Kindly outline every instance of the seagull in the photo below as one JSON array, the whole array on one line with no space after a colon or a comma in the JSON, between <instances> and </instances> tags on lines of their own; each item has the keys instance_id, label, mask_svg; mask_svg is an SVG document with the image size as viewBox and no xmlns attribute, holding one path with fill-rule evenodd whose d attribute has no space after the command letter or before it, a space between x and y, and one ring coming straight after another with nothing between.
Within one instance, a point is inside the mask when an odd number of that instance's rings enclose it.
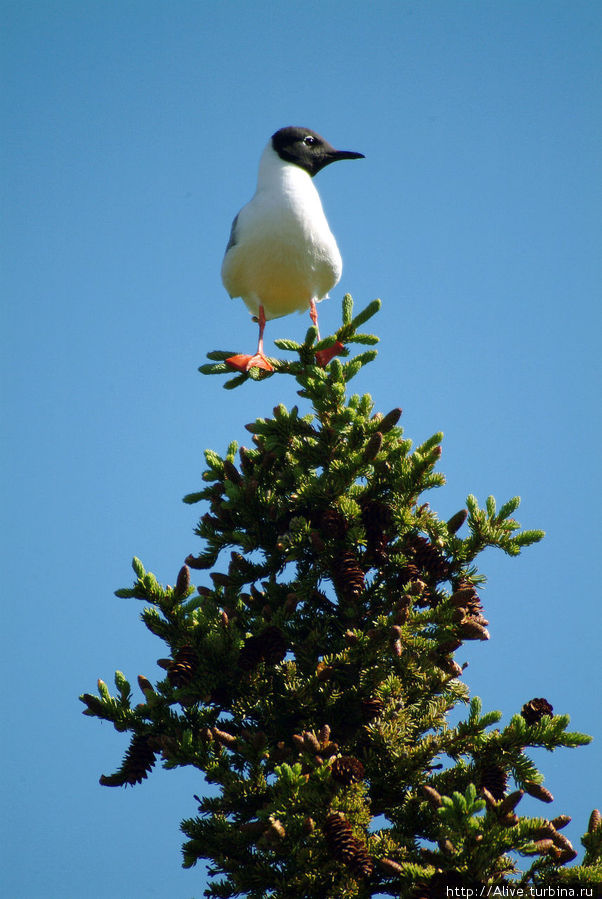
<instances>
[{"instance_id":1,"label":"seagull","mask_svg":"<svg viewBox=\"0 0 602 899\"><path fill-rule=\"evenodd\" d=\"M319 335L316 303L325 298L341 277L342 262L340 253L325 216L319 196L312 179L324 167L339 160L365 158L363 153L336 149L316 132L308 128L288 126L276 131L267 143L260 160L256 193L234 218L221 270L223 284L232 298L240 297L259 323L259 339L256 353L252 355L237 354L225 361L232 367L244 373L254 367L270 371L274 370L263 351L263 338L266 321L292 313L308 310ZM317 358L323 365L338 352L320 351L330 355Z\"/></svg>"}]
</instances>

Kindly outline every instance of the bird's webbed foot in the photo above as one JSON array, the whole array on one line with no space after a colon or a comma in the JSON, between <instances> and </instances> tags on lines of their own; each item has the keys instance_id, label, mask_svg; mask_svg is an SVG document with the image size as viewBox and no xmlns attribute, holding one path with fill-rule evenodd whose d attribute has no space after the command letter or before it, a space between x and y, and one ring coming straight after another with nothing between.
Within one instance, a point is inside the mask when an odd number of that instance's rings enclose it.
<instances>
[{"instance_id":1,"label":"bird's webbed foot","mask_svg":"<svg viewBox=\"0 0 602 899\"><path fill-rule=\"evenodd\" d=\"M243 354L237 354L226 359L226 363L233 368L244 373L248 372L251 368L256 367L271 372L275 370L263 352L258 352L253 355Z\"/></svg>"},{"instance_id":2,"label":"bird's webbed foot","mask_svg":"<svg viewBox=\"0 0 602 899\"><path fill-rule=\"evenodd\" d=\"M315 356L318 365L323 368L331 361L331 359L338 355L344 350L344 346L338 339L332 346L316 351Z\"/></svg>"}]
</instances>

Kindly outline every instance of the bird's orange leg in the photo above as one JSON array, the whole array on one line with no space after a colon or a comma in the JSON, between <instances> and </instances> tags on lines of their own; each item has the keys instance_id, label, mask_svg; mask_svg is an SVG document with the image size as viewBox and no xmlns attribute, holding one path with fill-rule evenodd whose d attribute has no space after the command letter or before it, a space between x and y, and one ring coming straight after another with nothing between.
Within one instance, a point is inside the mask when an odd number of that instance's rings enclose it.
<instances>
[{"instance_id":1,"label":"bird's orange leg","mask_svg":"<svg viewBox=\"0 0 602 899\"><path fill-rule=\"evenodd\" d=\"M258 317L259 329L259 336L257 349L256 353L252 356L244 354L238 354L226 359L226 363L236 370L243 372L248 372L251 368L256 367L268 371L274 371L273 367L268 360L263 351L263 337L266 321L264 309L260 304Z\"/></svg>"},{"instance_id":2,"label":"bird's orange leg","mask_svg":"<svg viewBox=\"0 0 602 899\"><path fill-rule=\"evenodd\" d=\"M317 331L317 340L320 341L320 335L318 321L318 314L315 299L312 298L310 305L310 317Z\"/></svg>"},{"instance_id":3,"label":"bird's orange leg","mask_svg":"<svg viewBox=\"0 0 602 899\"><path fill-rule=\"evenodd\" d=\"M332 346L318 351L315 354L316 360L319 366L324 368L332 358L339 354L344 350L344 346L338 339ZM318 316L316 304L313 298L310 305L310 316L313 323L317 330L317 340L320 341L320 336L318 322Z\"/></svg>"},{"instance_id":4,"label":"bird's orange leg","mask_svg":"<svg viewBox=\"0 0 602 899\"><path fill-rule=\"evenodd\" d=\"M265 314L264 309L262 305L260 305L259 310L259 332L257 352L257 356L263 356L263 338L266 322Z\"/></svg>"}]
</instances>

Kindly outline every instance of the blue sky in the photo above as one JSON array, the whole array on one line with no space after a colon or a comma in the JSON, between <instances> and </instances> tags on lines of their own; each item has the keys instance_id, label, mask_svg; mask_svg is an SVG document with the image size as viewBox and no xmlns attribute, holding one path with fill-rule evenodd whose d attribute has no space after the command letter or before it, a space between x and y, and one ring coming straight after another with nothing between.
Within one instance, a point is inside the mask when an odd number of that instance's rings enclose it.
<instances>
[{"instance_id":1,"label":"blue sky","mask_svg":"<svg viewBox=\"0 0 602 899\"><path fill-rule=\"evenodd\" d=\"M373 327L382 338L378 360L356 382L383 412L401 404L406 435L419 443L439 429L446 433L441 465L449 484L427 498L443 518L463 507L466 494L524 497L518 520L548 532L545 541L514 560L489 551L482 560L491 641L466 650L466 681L487 707L502 709L505 721L533 696L544 696L579 729L599 737L589 748L537 756L556 799L552 811L574 815L566 834L577 843L592 807L600 802L599 628L600 362L600 46L602 7L598 2L500 0L288 3L22 0L2 3L4 90L1 101L3 190L2 337L4 552L3 733L5 892L14 899L146 899L202 896L203 871L181 871L179 820L194 813L199 778L189 771L158 772L133 791L101 789L97 777L118 767L127 742L108 725L82 717L77 695L118 670L155 679L163 646L139 623L137 602L115 599L113 590L129 584L134 553L163 581L172 583L184 557L201 546L191 532L199 512L179 499L198 488L204 447L223 451L230 439L249 440L243 424L297 398L288 380L275 378L231 392L195 371L210 349L252 350L257 333L241 301L229 301L219 279L221 259L233 215L254 191L258 157L270 133L286 124L309 125L339 147L363 151L367 159L326 169L316 181L345 262L342 281L319 310L323 334L337 328L343 292L352 292L359 308L378 295L384 306ZM268 324L267 338L304 335L310 319L294 316Z\"/></svg>"}]
</instances>

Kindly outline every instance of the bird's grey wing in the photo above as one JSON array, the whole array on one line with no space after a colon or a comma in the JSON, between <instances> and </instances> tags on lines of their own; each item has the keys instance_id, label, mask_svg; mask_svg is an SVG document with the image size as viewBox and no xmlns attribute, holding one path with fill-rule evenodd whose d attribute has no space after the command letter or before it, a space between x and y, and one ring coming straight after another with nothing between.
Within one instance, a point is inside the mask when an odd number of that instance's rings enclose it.
<instances>
[{"instance_id":1,"label":"bird's grey wing","mask_svg":"<svg viewBox=\"0 0 602 899\"><path fill-rule=\"evenodd\" d=\"M226 253L237 243L236 234L236 226L239 218L239 214L237 214L234 219L232 223L230 234L227 246L225 252Z\"/></svg>"}]
</instances>

